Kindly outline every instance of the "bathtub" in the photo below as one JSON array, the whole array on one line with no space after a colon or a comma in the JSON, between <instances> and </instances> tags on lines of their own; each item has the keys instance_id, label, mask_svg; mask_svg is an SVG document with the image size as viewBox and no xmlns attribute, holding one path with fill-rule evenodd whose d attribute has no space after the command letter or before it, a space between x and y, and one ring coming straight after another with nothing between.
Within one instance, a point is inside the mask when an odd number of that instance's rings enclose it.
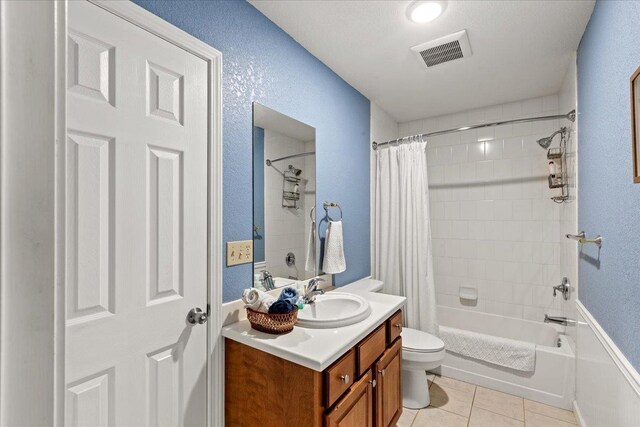
<instances>
[{"instance_id":1,"label":"bathtub","mask_svg":"<svg viewBox=\"0 0 640 427\"><path fill-rule=\"evenodd\" d=\"M442 325L507 338L536 343L536 359L534 372L522 372L484 362L447 351L442 366L434 372L438 374L522 397L566 409L572 409L575 391L575 363L574 346L569 336L559 333L554 326L543 323L460 309L438 306L438 322Z\"/></svg>"}]
</instances>

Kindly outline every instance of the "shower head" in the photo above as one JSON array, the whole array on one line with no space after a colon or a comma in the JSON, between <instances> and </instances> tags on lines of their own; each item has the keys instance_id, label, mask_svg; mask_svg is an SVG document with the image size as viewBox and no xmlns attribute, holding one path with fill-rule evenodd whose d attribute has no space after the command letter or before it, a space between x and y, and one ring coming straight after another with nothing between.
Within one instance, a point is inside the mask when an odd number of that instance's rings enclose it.
<instances>
[{"instance_id":1,"label":"shower head","mask_svg":"<svg viewBox=\"0 0 640 427\"><path fill-rule=\"evenodd\" d=\"M302 171L301 169L296 168L292 165L289 165L288 170L292 173L297 177L301 175Z\"/></svg>"},{"instance_id":2,"label":"shower head","mask_svg":"<svg viewBox=\"0 0 640 427\"><path fill-rule=\"evenodd\" d=\"M564 135L567 129L563 126L561 129L555 132L548 137L542 138L537 140L537 143L544 149L548 149L552 142L554 137L558 134L560 134Z\"/></svg>"},{"instance_id":3,"label":"shower head","mask_svg":"<svg viewBox=\"0 0 640 427\"><path fill-rule=\"evenodd\" d=\"M547 137L537 140L537 142L543 149L548 149L552 141L552 138L550 137Z\"/></svg>"}]
</instances>

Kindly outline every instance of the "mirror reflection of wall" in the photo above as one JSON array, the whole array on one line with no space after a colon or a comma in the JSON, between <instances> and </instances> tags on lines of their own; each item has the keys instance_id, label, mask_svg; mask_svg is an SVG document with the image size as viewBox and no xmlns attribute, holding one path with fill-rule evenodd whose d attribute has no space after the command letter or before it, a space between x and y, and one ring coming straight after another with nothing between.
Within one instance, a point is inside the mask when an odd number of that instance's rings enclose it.
<instances>
[{"instance_id":1,"label":"mirror reflection of wall","mask_svg":"<svg viewBox=\"0 0 640 427\"><path fill-rule=\"evenodd\" d=\"M269 288L272 283L264 280L266 270L273 278L273 287L291 286L296 280L303 280L316 276L318 247L317 228L315 223L316 183L315 129L307 125L254 102L253 162L254 168L254 286Z\"/></svg>"}]
</instances>

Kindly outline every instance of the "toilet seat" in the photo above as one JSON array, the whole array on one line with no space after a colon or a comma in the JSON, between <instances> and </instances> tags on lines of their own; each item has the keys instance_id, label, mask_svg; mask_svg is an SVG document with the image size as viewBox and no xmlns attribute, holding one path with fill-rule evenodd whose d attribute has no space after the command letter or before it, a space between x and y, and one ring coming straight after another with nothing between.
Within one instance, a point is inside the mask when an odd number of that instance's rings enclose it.
<instances>
[{"instance_id":1,"label":"toilet seat","mask_svg":"<svg viewBox=\"0 0 640 427\"><path fill-rule=\"evenodd\" d=\"M403 352L420 353L434 353L441 352L446 347L442 340L435 336L426 332L406 327L401 332Z\"/></svg>"}]
</instances>

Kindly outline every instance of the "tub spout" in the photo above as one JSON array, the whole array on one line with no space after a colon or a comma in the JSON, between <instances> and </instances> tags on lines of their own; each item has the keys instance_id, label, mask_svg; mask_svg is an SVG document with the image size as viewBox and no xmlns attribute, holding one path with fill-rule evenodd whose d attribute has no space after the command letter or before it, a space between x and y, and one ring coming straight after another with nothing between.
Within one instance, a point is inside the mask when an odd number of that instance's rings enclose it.
<instances>
[{"instance_id":1,"label":"tub spout","mask_svg":"<svg viewBox=\"0 0 640 427\"><path fill-rule=\"evenodd\" d=\"M544 322L547 323L552 323L561 325L565 326L569 325L573 325L575 322L575 320L569 319L566 317L562 317L550 316L546 314L545 313Z\"/></svg>"}]
</instances>

